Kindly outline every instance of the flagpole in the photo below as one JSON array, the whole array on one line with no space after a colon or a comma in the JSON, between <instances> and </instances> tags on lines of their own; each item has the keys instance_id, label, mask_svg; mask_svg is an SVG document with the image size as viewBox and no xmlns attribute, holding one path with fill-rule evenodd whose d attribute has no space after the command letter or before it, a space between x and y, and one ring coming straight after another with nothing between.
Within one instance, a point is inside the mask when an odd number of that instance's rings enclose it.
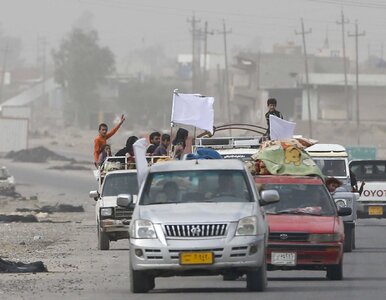
<instances>
[{"instance_id":1,"label":"flagpole","mask_svg":"<svg viewBox=\"0 0 386 300\"><path fill-rule=\"evenodd\" d=\"M196 134L196 129L197 129L194 125L194 130L193 137L191 145L191 152L193 153L194 148L195 144Z\"/></svg>"}]
</instances>

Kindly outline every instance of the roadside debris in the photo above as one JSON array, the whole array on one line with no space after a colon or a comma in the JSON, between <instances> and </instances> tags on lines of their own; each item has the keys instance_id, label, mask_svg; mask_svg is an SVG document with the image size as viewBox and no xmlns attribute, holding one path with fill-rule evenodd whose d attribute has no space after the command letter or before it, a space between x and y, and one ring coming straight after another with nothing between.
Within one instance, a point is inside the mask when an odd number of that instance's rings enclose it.
<instances>
[{"instance_id":1,"label":"roadside debris","mask_svg":"<svg viewBox=\"0 0 386 300\"><path fill-rule=\"evenodd\" d=\"M8 215L0 214L0 223L22 222L27 223L38 222L38 220L36 216L31 214L27 215Z\"/></svg>"},{"instance_id":2,"label":"roadside debris","mask_svg":"<svg viewBox=\"0 0 386 300\"><path fill-rule=\"evenodd\" d=\"M62 166L55 166L49 167L49 169L60 170L90 170L90 167L86 167L74 162L71 162ZM86 163L89 165L89 162Z\"/></svg>"},{"instance_id":3,"label":"roadside debris","mask_svg":"<svg viewBox=\"0 0 386 300\"><path fill-rule=\"evenodd\" d=\"M46 213L65 212L83 212L85 211L82 205L78 206L75 206L67 204L58 204L53 206L49 205L41 206L43 207L35 209L21 208L17 208L16 211L19 212L31 212L42 213Z\"/></svg>"},{"instance_id":4,"label":"roadside debris","mask_svg":"<svg viewBox=\"0 0 386 300\"><path fill-rule=\"evenodd\" d=\"M0 273L29 273L44 272L48 272L47 267L44 265L42 261L39 261L31 263L14 262L10 261L4 260L0 258Z\"/></svg>"},{"instance_id":5,"label":"roadside debris","mask_svg":"<svg viewBox=\"0 0 386 300\"><path fill-rule=\"evenodd\" d=\"M56 154L56 153L44 147L40 146L35 148L21 150L19 151L10 151L10 152L6 154L5 158L13 159L13 161L28 162L45 162L48 160L69 161L73 161L73 159L68 158L64 156Z\"/></svg>"}]
</instances>

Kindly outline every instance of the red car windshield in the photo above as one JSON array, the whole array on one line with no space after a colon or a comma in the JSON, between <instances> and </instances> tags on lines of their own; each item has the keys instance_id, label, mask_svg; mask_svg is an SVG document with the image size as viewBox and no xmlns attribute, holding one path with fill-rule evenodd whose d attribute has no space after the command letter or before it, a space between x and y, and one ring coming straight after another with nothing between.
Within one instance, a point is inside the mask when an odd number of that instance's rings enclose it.
<instances>
[{"instance_id":1,"label":"red car windshield","mask_svg":"<svg viewBox=\"0 0 386 300\"><path fill-rule=\"evenodd\" d=\"M336 215L336 210L334 202L324 185L291 184L285 184L281 183L279 184L264 184L262 188L265 190L269 190L273 189L278 191L280 196L280 202L275 203L264 206L267 213L274 214L302 214L324 216Z\"/></svg>"}]
</instances>

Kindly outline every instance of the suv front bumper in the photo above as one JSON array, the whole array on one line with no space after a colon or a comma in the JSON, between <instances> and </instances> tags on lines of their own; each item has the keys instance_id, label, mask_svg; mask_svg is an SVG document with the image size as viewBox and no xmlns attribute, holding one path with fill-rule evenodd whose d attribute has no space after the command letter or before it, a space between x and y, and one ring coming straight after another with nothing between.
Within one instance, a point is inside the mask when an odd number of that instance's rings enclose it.
<instances>
[{"instance_id":1,"label":"suv front bumper","mask_svg":"<svg viewBox=\"0 0 386 300\"><path fill-rule=\"evenodd\" d=\"M263 235L258 236L238 236L231 239L223 238L200 239L196 238L174 239L166 239L166 245L157 239L130 239L130 259L133 270L162 270L177 274L186 270L203 269L216 272L217 269L219 274L225 270L233 269L237 270L252 269L258 268L264 263L265 247L265 239ZM214 260L213 264L197 265L180 265L179 257L181 252L213 252L214 256Z\"/></svg>"}]
</instances>

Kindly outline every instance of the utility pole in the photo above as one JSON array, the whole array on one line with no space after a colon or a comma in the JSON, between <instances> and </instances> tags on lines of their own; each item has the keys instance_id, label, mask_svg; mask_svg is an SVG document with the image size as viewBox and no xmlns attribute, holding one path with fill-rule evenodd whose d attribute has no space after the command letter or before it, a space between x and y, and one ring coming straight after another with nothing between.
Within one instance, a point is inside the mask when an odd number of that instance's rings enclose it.
<instances>
[{"instance_id":1,"label":"utility pole","mask_svg":"<svg viewBox=\"0 0 386 300\"><path fill-rule=\"evenodd\" d=\"M204 33L204 59L203 68L202 87L203 90L206 94L207 68L207 57L208 53L207 46L208 35L212 35L215 33L212 31L208 32L208 23L206 20L205 24Z\"/></svg>"},{"instance_id":2,"label":"utility pole","mask_svg":"<svg viewBox=\"0 0 386 300\"><path fill-rule=\"evenodd\" d=\"M358 37L365 36L365 31L358 33L358 23L356 20L355 25L355 34L352 34L348 33L349 38L350 37L355 37L355 41L356 59L356 121L357 141L358 145L360 145L360 133L359 129L360 117L360 111L359 106L360 108L359 101L359 68L358 41Z\"/></svg>"},{"instance_id":3,"label":"utility pole","mask_svg":"<svg viewBox=\"0 0 386 300\"><path fill-rule=\"evenodd\" d=\"M227 105L227 114L228 122L230 123L232 122L231 111L230 95L229 84L229 71L227 53L227 34L231 33L231 30L227 31L226 28L225 20L223 20L223 31L218 31L219 34L223 34L224 45L224 49L225 69L225 89Z\"/></svg>"},{"instance_id":4,"label":"utility pole","mask_svg":"<svg viewBox=\"0 0 386 300\"><path fill-rule=\"evenodd\" d=\"M37 63L41 70L41 74L42 80L41 79L42 85L42 96L44 99L46 91L45 87L46 75L46 49L47 43L46 38L42 36L38 36L37 39Z\"/></svg>"},{"instance_id":5,"label":"utility pole","mask_svg":"<svg viewBox=\"0 0 386 300\"><path fill-rule=\"evenodd\" d=\"M200 22L201 21L196 19L194 13L192 19L188 19L187 22L191 24L192 42L192 91L193 93L196 92L197 86L197 69L196 50L196 35L197 33L196 24Z\"/></svg>"},{"instance_id":6,"label":"utility pole","mask_svg":"<svg viewBox=\"0 0 386 300\"><path fill-rule=\"evenodd\" d=\"M344 95L346 103L346 108L348 116L349 116L350 112L350 106L348 94L348 87L347 68L347 59L346 54L345 35L345 24L349 24L349 20L345 19L344 14L342 9L341 11L341 21L337 21L336 24L341 25L342 31L342 53L343 57L344 73Z\"/></svg>"},{"instance_id":7,"label":"utility pole","mask_svg":"<svg viewBox=\"0 0 386 300\"><path fill-rule=\"evenodd\" d=\"M307 86L306 90L307 94L308 118L310 139L311 138L313 137L312 123L311 108L310 96L309 77L308 62L307 51L305 35L311 33L312 29L307 30L309 31L305 31L303 18L301 18L301 31L300 33L296 31L295 32L296 35L302 35L305 64L306 86Z\"/></svg>"},{"instance_id":8,"label":"utility pole","mask_svg":"<svg viewBox=\"0 0 386 300\"><path fill-rule=\"evenodd\" d=\"M0 86L0 105L3 101L3 91L5 82L5 78L7 63L9 48L9 43L7 40L5 48L0 51L3 52L2 72Z\"/></svg>"}]
</instances>

